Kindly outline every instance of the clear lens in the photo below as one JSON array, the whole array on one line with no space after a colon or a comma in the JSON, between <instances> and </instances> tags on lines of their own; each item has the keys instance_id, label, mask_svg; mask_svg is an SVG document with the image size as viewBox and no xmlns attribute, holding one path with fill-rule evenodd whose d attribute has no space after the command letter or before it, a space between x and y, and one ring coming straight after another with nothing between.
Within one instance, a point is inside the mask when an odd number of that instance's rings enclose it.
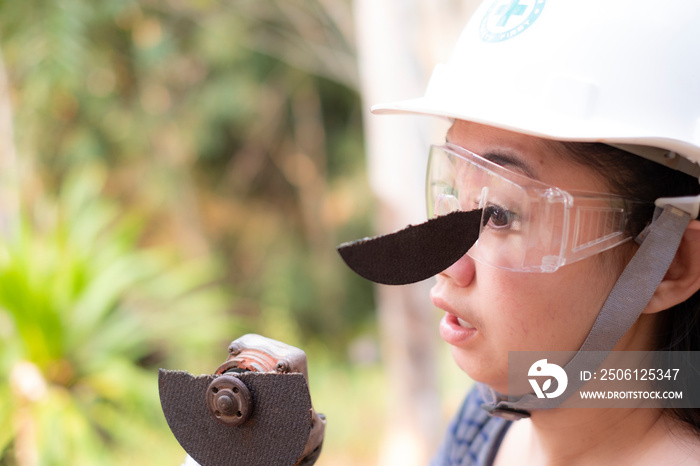
<instances>
[{"instance_id":1,"label":"clear lens","mask_svg":"<svg viewBox=\"0 0 700 466\"><path fill-rule=\"evenodd\" d=\"M627 212L620 197L604 195L585 195L573 196L567 192L513 172L456 146L432 147L428 168L427 195L429 217L443 215L456 210L468 211L483 208L479 239L468 253L475 260L497 267L516 271L551 272L563 265L595 254L627 240L629 236L624 234Z\"/></svg>"}]
</instances>

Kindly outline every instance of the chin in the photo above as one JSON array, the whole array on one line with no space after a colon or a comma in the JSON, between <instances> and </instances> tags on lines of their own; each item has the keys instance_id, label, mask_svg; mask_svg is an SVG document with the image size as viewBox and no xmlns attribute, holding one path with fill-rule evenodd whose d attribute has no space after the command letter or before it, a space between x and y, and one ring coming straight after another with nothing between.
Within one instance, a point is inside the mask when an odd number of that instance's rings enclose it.
<instances>
[{"instance_id":1,"label":"chin","mask_svg":"<svg viewBox=\"0 0 700 466\"><path fill-rule=\"evenodd\" d=\"M482 383L501 393L507 393L508 389L508 378L507 357L502 364L494 363L494 358L475 355L472 351L465 350L457 347L452 347L452 355L454 360L458 367L468 375L473 381Z\"/></svg>"}]
</instances>

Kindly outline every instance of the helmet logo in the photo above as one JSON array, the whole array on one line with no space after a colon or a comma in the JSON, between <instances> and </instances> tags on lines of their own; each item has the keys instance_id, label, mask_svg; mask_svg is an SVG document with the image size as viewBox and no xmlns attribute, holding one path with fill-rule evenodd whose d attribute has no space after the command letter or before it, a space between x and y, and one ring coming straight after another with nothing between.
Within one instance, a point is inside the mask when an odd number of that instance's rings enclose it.
<instances>
[{"instance_id":1,"label":"helmet logo","mask_svg":"<svg viewBox=\"0 0 700 466\"><path fill-rule=\"evenodd\" d=\"M480 24L480 35L482 40L486 42L500 42L511 38L521 33L534 23L541 13L544 7L546 0L494 0L491 6L489 7Z\"/></svg>"}]
</instances>

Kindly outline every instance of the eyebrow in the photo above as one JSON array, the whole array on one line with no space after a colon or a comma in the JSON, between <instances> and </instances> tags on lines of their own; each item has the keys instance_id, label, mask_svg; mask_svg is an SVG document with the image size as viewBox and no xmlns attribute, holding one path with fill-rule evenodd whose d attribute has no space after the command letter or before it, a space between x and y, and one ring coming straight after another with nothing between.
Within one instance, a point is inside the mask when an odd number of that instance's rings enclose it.
<instances>
[{"instance_id":1,"label":"eyebrow","mask_svg":"<svg viewBox=\"0 0 700 466\"><path fill-rule=\"evenodd\" d=\"M535 170L531 166L511 152L507 150L499 149L495 149L479 155L483 158L503 167L509 169L515 168L525 175L536 180L541 181ZM451 144L456 144L450 140L450 133L452 128L446 133L445 142Z\"/></svg>"},{"instance_id":2,"label":"eyebrow","mask_svg":"<svg viewBox=\"0 0 700 466\"><path fill-rule=\"evenodd\" d=\"M523 174L534 179L539 180L537 174L526 162L514 155L503 151L490 151L480 155L484 158L505 168L511 169L515 168Z\"/></svg>"}]
</instances>

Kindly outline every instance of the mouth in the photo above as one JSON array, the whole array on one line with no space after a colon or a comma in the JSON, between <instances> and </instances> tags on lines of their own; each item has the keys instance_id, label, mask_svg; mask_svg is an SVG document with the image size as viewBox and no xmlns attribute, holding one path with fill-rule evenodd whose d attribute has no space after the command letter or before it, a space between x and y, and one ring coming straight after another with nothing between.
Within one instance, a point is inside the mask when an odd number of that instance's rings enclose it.
<instances>
[{"instance_id":1,"label":"mouth","mask_svg":"<svg viewBox=\"0 0 700 466\"><path fill-rule=\"evenodd\" d=\"M449 344L455 346L462 346L477 335L478 330L471 321L457 315L457 311L440 295L432 294L431 299L434 305L445 312L445 314L441 321L439 326L440 336Z\"/></svg>"}]
</instances>

